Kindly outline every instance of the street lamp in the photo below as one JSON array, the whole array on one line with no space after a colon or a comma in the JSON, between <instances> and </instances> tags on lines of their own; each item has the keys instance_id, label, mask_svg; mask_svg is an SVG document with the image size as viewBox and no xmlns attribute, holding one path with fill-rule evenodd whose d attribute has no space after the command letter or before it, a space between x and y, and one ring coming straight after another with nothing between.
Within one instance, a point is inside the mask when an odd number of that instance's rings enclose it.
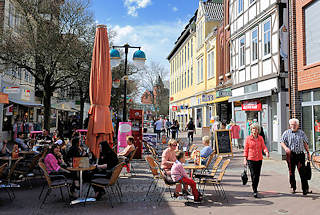
<instances>
[{"instance_id":1,"label":"street lamp","mask_svg":"<svg viewBox=\"0 0 320 215\"><path fill-rule=\"evenodd\" d=\"M133 60L134 64L138 67L142 67L144 64L146 59L145 54L144 52L140 50L142 48L140 47L131 46L128 44L126 44L122 46L113 46L113 48L110 52L110 63L112 67L118 66L119 65L121 60L120 53L116 48L124 48L125 50L125 61L124 88L124 97L123 116L123 121L126 122L127 120L127 107L126 103L127 91L127 57L129 48L140 49L136 51L135 51L133 55Z\"/></svg>"}]
</instances>

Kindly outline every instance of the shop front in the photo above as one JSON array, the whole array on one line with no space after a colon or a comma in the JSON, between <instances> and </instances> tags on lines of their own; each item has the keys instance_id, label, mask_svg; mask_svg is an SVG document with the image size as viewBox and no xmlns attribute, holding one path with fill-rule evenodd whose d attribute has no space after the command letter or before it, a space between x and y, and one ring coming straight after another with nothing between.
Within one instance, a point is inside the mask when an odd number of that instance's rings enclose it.
<instances>
[{"instance_id":1,"label":"shop front","mask_svg":"<svg viewBox=\"0 0 320 215\"><path fill-rule=\"evenodd\" d=\"M303 130L306 134L309 140L309 147L310 151L319 150L320 148L320 88L308 91L303 91L301 92L302 104L302 121L301 126Z\"/></svg>"},{"instance_id":2,"label":"shop front","mask_svg":"<svg viewBox=\"0 0 320 215\"><path fill-rule=\"evenodd\" d=\"M217 116L219 116L219 121L225 121L228 123L229 123L232 117L232 104L228 101L232 94L232 92L230 88L225 88L227 89L222 89L217 91L216 94L216 98L214 101L215 105L216 103L216 108Z\"/></svg>"},{"instance_id":3,"label":"shop front","mask_svg":"<svg viewBox=\"0 0 320 215\"><path fill-rule=\"evenodd\" d=\"M271 151L275 151L282 155L282 151L280 143L281 134L287 129L288 121L287 92L277 92L277 82L268 80L268 81L261 82L239 88L232 89L232 97L229 98L229 102L232 102L232 117L236 124L240 126L240 138L239 143L243 145L245 139L250 133L250 127L251 123L256 122L260 125L264 133L266 146Z\"/></svg>"},{"instance_id":4,"label":"shop front","mask_svg":"<svg viewBox=\"0 0 320 215\"><path fill-rule=\"evenodd\" d=\"M34 91L26 87L18 86L13 86L3 81L2 84L2 92L8 94L9 104L4 105L1 116L2 130L5 137L9 139L14 139L19 131L27 134L34 130L41 130L41 120L42 122L41 114L41 110L42 104L35 100Z\"/></svg>"}]
</instances>

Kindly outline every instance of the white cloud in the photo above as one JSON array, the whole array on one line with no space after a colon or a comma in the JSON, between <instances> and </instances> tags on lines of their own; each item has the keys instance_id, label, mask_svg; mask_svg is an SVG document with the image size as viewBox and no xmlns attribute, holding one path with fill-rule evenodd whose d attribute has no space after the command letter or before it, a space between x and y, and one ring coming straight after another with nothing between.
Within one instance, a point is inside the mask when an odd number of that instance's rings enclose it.
<instances>
[{"instance_id":1,"label":"white cloud","mask_svg":"<svg viewBox=\"0 0 320 215\"><path fill-rule=\"evenodd\" d=\"M173 7L172 9L174 12L178 11L178 8L177 7Z\"/></svg>"},{"instance_id":2,"label":"white cloud","mask_svg":"<svg viewBox=\"0 0 320 215\"><path fill-rule=\"evenodd\" d=\"M146 55L147 61L146 63L153 61L154 62L159 63L169 72L169 64L166 58L174 47L174 43L177 39L181 33L187 22L179 20L174 22L163 22L159 24L149 25L144 25L130 26L132 25L122 26L117 25L111 27L117 34L114 40L114 45L123 45L127 43L132 46L141 46ZM132 58L133 53L135 50L131 48L129 55L129 59Z\"/></svg>"},{"instance_id":3,"label":"white cloud","mask_svg":"<svg viewBox=\"0 0 320 215\"><path fill-rule=\"evenodd\" d=\"M137 10L143 8L145 8L152 3L151 0L124 0L124 4L126 8L127 6L128 12L128 14L132 16L138 16L138 14Z\"/></svg>"}]
</instances>

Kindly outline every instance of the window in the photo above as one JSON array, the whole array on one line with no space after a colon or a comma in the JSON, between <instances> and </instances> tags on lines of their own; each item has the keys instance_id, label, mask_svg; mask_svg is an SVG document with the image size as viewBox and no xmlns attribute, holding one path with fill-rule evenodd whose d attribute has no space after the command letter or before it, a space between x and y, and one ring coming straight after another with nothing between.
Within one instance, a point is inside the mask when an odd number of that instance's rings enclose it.
<instances>
[{"instance_id":1,"label":"window","mask_svg":"<svg viewBox=\"0 0 320 215\"><path fill-rule=\"evenodd\" d=\"M251 57L252 61L256 61L258 58L258 28L257 28L253 30L251 34L252 41L251 48Z\"/></svg>"},{"instance_id":2,"label":"window","mask_svg":"<svg viewBox=\"0 0 320 215\"><path fill-rule=\"evenodd\" d=\"M265 22L263 26L263 33L264 37L263 42L264 45L262 46L264 47L263 50L264 56L265 56L271 53L271 24L270 19L269 21Z\"/></svg>"},{"instance_id":3,"label":"window","mask_svg":"<svg viewBox=\"0 0 320 215\"><path fill-rule=\"evenodd\" d=\"M188 62L190 59L190 43L188 43Z\"/></svg>"},{"instance_id":4,"label":"window","mask_svg":"<svg viewBox=\"0 0 320 215\"><path fill-rule=\"evenodd\" d=\"M243 11L244 4L244 0L238 0L238 14L241 14Z\"/></svg>"},{"instance_id":5,"label":"window","mask_svg":"<svg viewBox=\"0 0 320 215\"><path fill-rule=\"evenodd\" d=\"M214 52L212 51L208 54L207 63L208 79L213 78L214 76Z\"/></svg>"},{"instance_id":6,"label":"window","mask_svg":"<svg viewBox=\"0 0 320 215\"><path fill-rule=\"evenodd\" d=\"M201 58L201 80L200 80L202 83L203 79L203 58Z\"/></svg>"},{"instance_id":7,"label":"window","mask_svg":"<svg viewBox=\"0 0 320 215\"><path fill-rule=\"evenodd\" d=\"M197 83L200 83L200 60L198 60L197 63Z\"/></svg>"},{"instance_id":8,"label":"window","mask_svg":"<svg viewBox=\"0 0 320 215\"><path fill-rule=\"evenodd\" d=\"M187 54L186 56L187 52L186 47L184 49L185 53L184 54L185 59L185 63L186 65Z\"/></svg>"},{"instance_id":9,"label":"window","mask_svg":"<svg viewBox=\"0 0 320 215\"><path fill-rule=\"evenodd\" d=\"M22 69L20 68L17 69L18 79L20 79L21 81L22 75Z\"/></svg>"},{"instance_id":10,"label":"window","mask_svg":"<svg viewBox=\"0 0 320 215\"><path fill-rule=\"evenodd\" d=\"M28 81L29 79L29 72L25 71L25 81Z\"/></svg>"},{"instance_id":11,"label":"window","mask_svg":"<svg viewBox=\"0 0 320 215\"><path fill-rule=\"evenodd\" d=\"M240 67L245 65L245 37L244 35L241 39L240 37L239 44L239 65Z\"/></svg>"},{"instance_id":12,"label":"window","mask_svg":"<svg viewBox=\"0 0 320 215\"><path fill-rule=\"evenodd\" d=\"M191 75L190 84L192 87L193 83L193 67L191 67Z\"/></svg>"},{"instance_id":13,"label":"window","mask_svg":"<svg viewBox=\"0 0 320 215\"><path fill-rule=\"evenodd\" d=\"M188 87L187 86L187 72L185 70L184 81L184 88Z\"/></svg>"},{"instance_id":14,"label":"window","mask_svg":"<svg viewBox=\"0 0 320 215\"><path fill-rule=\"evenodd\" d=\"M9 8L8 15L9 13L8 20L8 26L10 27L14 27L14 8L12 4L10 2L9 4Z\"/></svg>"},{"instance_id":15,"label":"window","mask_svg":"<svg viewBox=\"0 0 320 215\"><path fill-rule=\"evenodd\" d=\"M184 88L184 76L182 72L181 79L181 90L185 89Z\"/></svg>"},{"instance_id":16,"label":"window","mask_svg":"<svg viewBox=\"0 0 320 215\"><path fill-rule=\"evenodd\" d=\"M193 39L191 39L191 59L193 56ZM192 62L192 59L191 60Z\"/></svg>"},{"instance_id":17,"label":"window","mask_svg":"<svg viewBox=\"0 0 320 215\"><path fill-rule=\"evenodd\" d=\"M320 10L320 1L312 1L314 2L304 8L304 12L305 18L304 16L305 27L304 25L305 31L305 53L306 65L309 65L315 63L320 62L320 47L319 43L320 33L320 17L318 14Z\"/></svg>"},{"instance_id":18,"label":"window","mask_svg":"<svg viewBox=\"0 0 320 215\"><path fill-rule=\"evenodd\" d=\"M190 70L188 70L188 83L187 81L188 85L188 89L190 85Z\"/></svg>"}]
</instances>

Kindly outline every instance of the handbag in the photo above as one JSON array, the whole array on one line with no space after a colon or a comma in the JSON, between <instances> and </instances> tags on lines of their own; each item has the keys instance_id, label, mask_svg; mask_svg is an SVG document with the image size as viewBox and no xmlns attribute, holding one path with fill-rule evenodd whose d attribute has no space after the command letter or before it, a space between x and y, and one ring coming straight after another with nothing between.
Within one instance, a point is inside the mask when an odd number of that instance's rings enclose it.
<instances>
[{"instance_id":1,"label":"handbag","mask_svg":"<svg viewBox=\"0 0 320 215\"><path fill-rule=\"evenodd\" d=\"M247 165L246 167L245 165L244 170L241 174L241 178L243 186L244 185L246 185L248 181L247 170Z\"/></svg>"},{"instance_id":2,"label":"handbag","mask_svg":"<svg viewBox=\"0 0 320 215\"><path fill-rule=\"evenodd\" d=\"M312 173L310 163L310 161L307 161L307 163L305 167L305 176L306 180L311 180Z\"/></svg>"}]
</instances>

